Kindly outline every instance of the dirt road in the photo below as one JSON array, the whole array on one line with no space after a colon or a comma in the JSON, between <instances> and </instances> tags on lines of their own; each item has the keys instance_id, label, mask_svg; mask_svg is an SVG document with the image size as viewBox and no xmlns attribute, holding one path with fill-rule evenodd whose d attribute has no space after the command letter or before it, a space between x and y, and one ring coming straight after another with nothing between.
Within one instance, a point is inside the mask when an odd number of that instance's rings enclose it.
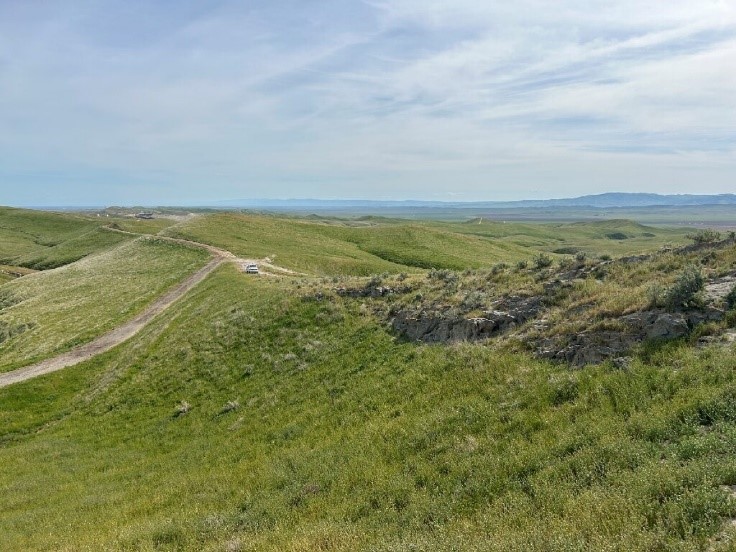
<instances>
[{"instance_id":1,"label":"dirt road","mask_svg":"<svg viewBox=\"0 0 736 552\"><path fill-rule=\"evenodd\" d=\"M285 268L274 265L264 260L259 261L241 258L228 251L210 245L188 240L163 236L148 236L113 228L107 227L110 231L134 235L142 239L162 240L207 250L214 257L207 265L187 278L175 287L160 297L135 318L88 343L75 348L67 352L26 367L0 374L0 388L78 364L105 352L126 341L143 329L152 319L165 310L205 278L222 263L229 262L244 264L256 262L274 272L261 274L272 275L278 273L285 275L301 275L301 274Z\"/></svg>"},{"instance_id":2,"label":"dirt road","mask_svg":"<svg viewBox=\"0 0 736 552\"><path fill-rule=\"evenodd\" d=\"M238 257L229 251L221 249L211 245L186 239L169 237L161 234L151 235L141 234L120 229L105 225L104 229L109 231L150 239L162 240L187 246L195 247L206 250L215 256L219 256L228 261L242 264L255 263L262 267L272 271L272 274L277 274L297 276L305 276L306 274L294 271L290 269L273 264L270 259L249 259Z\"/></svg>"},{"instance_id":3,"label":"dirt road","mask_svg":"<svg viewBox=\"0 0 736 552\"><path fill-rule=\"evenodd\" d=\"M227 259L217 254L209 263L160 297L140 314L131 320L86 344L75 348L65 353L13 371L0 374L0 388L78 364L107 351L129 339L135 335L147 325L152 319L165 310L194 287Z\"/></svg>"}]
</instances>

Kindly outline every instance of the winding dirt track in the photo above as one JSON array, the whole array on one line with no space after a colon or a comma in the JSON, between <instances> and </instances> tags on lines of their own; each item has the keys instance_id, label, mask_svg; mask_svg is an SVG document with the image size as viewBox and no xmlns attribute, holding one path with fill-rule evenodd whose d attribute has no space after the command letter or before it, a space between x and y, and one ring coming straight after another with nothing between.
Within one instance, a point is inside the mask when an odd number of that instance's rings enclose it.
<instances>
[{"instance_id":1,"label":"winding dirt track","mask_svg":"<svg viewBox=\"0 0 736 552\"><path fill-rule=\"evenodd\" d=\"M0 388L24 381L41 375L53 372L81 363L107 351L126 341L138 333L154 318L187 293L219 266L225 262L245 263L254 261L237 257L230 252L209 245L187 240L160 236L143 237L143 239L163 240L204 249L213 254L213 259L205 266L191 275L160 297L136 317L88 343L74 348L67 352L28 366L4 373L0 373ZM260 264L279 273L295 275L301 274L260 260ZM139 234L108 228L108 230L139 236Z\"/></svg>"},{"instance_id":2,"label":"winding dirt track","mask_svg":"<svg viewBox=\"0 0 736 552\"><path fill-rule=\"evenodd\" d=\"M79 346L67 352L40 362L13 371L0 374L0 388L27 380L32 378L78 364L107 351L129 339L135 335L141 330L155 317L184 295L207 276L216 268L226 260L222 256L216 256L206 265L160 297L140 314L131 320L86 344Z\"/></svg>"}]
</instances>

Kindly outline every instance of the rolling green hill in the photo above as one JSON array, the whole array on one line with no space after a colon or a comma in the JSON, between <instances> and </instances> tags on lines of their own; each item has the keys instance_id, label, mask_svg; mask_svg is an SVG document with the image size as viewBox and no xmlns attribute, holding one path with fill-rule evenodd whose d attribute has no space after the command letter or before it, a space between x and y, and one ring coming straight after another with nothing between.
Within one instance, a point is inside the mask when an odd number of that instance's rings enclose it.
<instances>
[{"instance_id":1,"label":"rolling green hill","mask_svg":"<svg viewBox=\"0 0 736 552\"><path fill-rule=\"evenodd\" d=\"M696 549L721 529L721 521L736 514L736 503L721 486L736 483L735 358L727 351L675 348L649 364L637 361L627 373L606 366L577 371L480 346L420 346L397 343L374 321L349 304L305 301L278 280L248 280L227 266L134 341L84 365L0 391L0 486L2 499L0 545L4 550L328 550L481 549L485 550Z\"/></svg>"},{"instance_id":2,"label":"rolling green hill","mask_svg":"<svg viewBox=\"0 0 736 552\"><path fill-rule=\"evenodd\" d=\"M602 314L644 308L648 280L675 286L681 269L696 264L715 279L733 275L734 244L666 253L632 264L590 260L600 254L633 254L684 241L681 231L656 230L623 221L590 224L516 225L491 222L453 223L319 219L219 214L197 217L163 230L168 234L213 244L248 258L265 258L309 275L245 275L233 264L223 265L129 341L108 352L64 370L0 389L0 550L82 551L111 550L299 551L408 550L577 551L728 550L736 535L736 360L732 344L696 344L699 335L642 344L623 365L611 361L576 368L536 358L521 347L493 341L428 345L401 339L388 328L384 316L398 307L433 305L446 312L476 293L544 293L574 257L557 249L589 253L579 264L602 269L572 280L548 307L557 326L587 324L581 313ZM0 365L10 368L64 349L124 320L206 261L202 251L156 240L129 237L69 265L0 284L0 321L30 327L0 343ZM377 282L404 290L403 295L351 296L344 289L367 290ZM542 252L552 255L553 267L516 266ZM721 330L734 326L736 315L719 322Z\"/></svg>"},{"instance_id":3,"label":"rolling green hill","mask_svg":"<svg viewBox=\"0 0 736 552\"><path fill-rule=\"evenodd\" d=\"M103 227L111 224L122 229L140 233L155 233L174 223L168 219L162 219L139 221L126 217L108 217L102 218L76 213L57 213L0 207L0 264L10 265L42 270L54 268L68 264L95 252L101 251L133 238L121 233L111 232Z\"/></svg>"},{"instance_id":4,"label":"rolling green hill","mask_svg":"<svg viewBox=\"0 0 736 552\"><path fill-rule=\"evenodd\" d=\"M92 252L104 249L130 238L120 234L116 234L100 229L101 223L81 215L41 212L18 209L0 208L0 263L39 269L54 268L77 260Z\"/></svg>"},{"instance_id":5,"label":"rolling green hill","mask_svg":"<svg viewBox=\"0 0 736 552\"><path fill-rule=\"evenodd\" d=\"M167 235L198 241L222 247L242 256L269 257L284 266L306 273L328 276L337 274L354 275L436 268L459 270L467 268L489 267L498 262L513 262L530 258L541 250L551 252L570 247L596 254L628 254L654 250L665 244L684 242L685 230L651 228L627 221L554 225L508 224L484 221L473 223L410 222L372 217L356 220L296 218L228 213L197 217L186 223L163 231Z\"/></svg>"},{"instance_id":6,"label":"rolling green hill","mask_svg":"<svg viewBox=\"0 0 736 552\"><path fill-rule=\"evenodd\" d=\"M200 250L149 240L133 240L55 270L45 271L19 278L0 287L0 297L8 298L8 306L0 310L0 326L12 334L13 339L0 339L0 372L18 367L89 341L119 323L132 317L161 293L205 262L207 255Z\"/></svg>"}]
</instances>

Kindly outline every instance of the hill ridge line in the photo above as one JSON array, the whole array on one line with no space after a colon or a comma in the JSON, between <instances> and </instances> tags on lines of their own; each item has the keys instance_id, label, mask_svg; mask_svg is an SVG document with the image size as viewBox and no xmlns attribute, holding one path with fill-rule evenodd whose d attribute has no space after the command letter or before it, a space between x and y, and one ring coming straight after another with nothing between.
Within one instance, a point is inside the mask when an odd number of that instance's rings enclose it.
<instances>
[{"instance_id":1,"label":"hill ridge line","mask_svg":"<svg viewBox=\"0 0 736 552\"><path fill-rule=\"evenodd\" d=\"M137 334L157 316L166 310L175 302L182 297L225 261L224 257L216 256L206 265L162 295L137 316L108 332L83 345L74 348L66 352L31 365L8 372L0 374L0 388L73 366L106 352L123 343Z\"/></svg>"},{"instance_id":2,"label":"hill ridge line","mask_svg":"<svg viewBox=\"0 0 736 552\"><path fill-rule=\"evenodd\" d=\"M217 268L225 262L246 263L254 261L241 258L228 251L203 243L183 239L157 235L151 236L108 227L103 227L110 231L138 236L144 239L155 239L204 249L211 253L213 257L207 264L164 293L134 318L85 344L76 347L68 351L21 368L0 374L0 388L76 365L108 351L134 337L156 317L185 295ZM283 267L279 267L263 261L263 265L282 274L302 275Z\"/></svg>"}]
</instances>

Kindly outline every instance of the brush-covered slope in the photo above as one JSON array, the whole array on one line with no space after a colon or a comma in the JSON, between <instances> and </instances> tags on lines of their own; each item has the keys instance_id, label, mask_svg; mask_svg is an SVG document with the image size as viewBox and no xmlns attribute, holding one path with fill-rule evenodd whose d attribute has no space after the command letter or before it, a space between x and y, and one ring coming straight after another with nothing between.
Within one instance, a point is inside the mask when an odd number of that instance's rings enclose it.
<instances>
[{"instance_id":1,"label":"brush-covered slope","mask_svg":"<svg viewBox=\"0 0 736 552\"><path fill-rule=\"evenodd\" d=\"M171 286L204 264L209 257L204 251L153 239L136 239L60 268L28 275L0 286L0 371L6 371L29 363L89 341L122 322L131 318Z\"/></svg>"},{"instance_id":2,"label":"brush-covered slope","mask_svg":"<svg viewBox=\"0 0 736 552\"><path fill-rule=\"evenodd\" d=\"M337 297L323 301L285 279L248 277L225 265L129 343L83 365L0 390L0 550L281 550L496 550L500 551L699 550L707 548L736 514L736 503L728 486L736 484L736 356L724 347L691 348L680 342L634 359L626 371L607 365L576 370L477 344L429 346L397 341L357 300Z\"/></svg>"}]
</instances>

